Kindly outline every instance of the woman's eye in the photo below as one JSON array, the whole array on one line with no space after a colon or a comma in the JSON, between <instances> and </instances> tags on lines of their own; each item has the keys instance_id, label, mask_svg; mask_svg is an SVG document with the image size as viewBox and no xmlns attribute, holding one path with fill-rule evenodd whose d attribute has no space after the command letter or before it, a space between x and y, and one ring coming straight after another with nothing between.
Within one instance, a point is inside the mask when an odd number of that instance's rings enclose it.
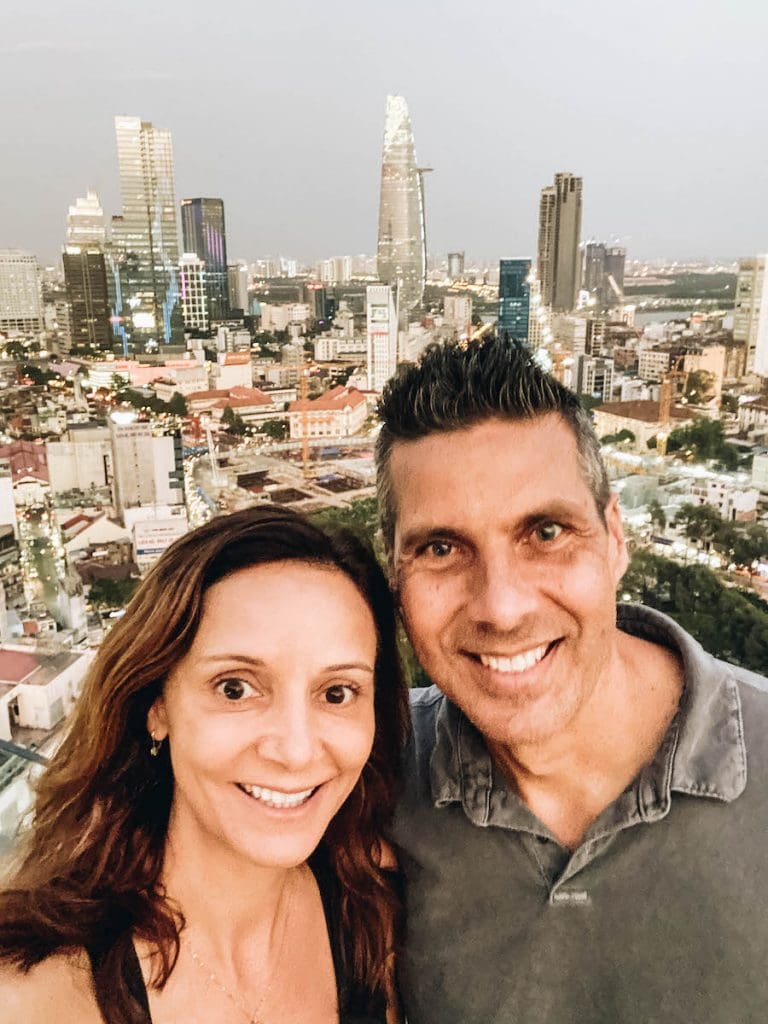
<instances>
[{"instance_id":1,"label":"woman's eye","mask_svg":"<svg viewBox=\"0 0 768 1024\"><path fill-rule=\"evenodd\" d=\"M355 688L347 684L334 684L326 689L324 693L327 702L334 705L342 705L350 702L356 693Z\"/></svg>"},{"instance_id":2,"label":"woman's eye","mask_svg":"<svg viewBox=\"0 0 768 1024\"><path fill-rule=\"evenodd\" d=\"M545 522L536 527L535 533L537 538L543 542L551 542L557 539L563 533L563 528L560 524L552 522Z\"/></svg>"},{"instance_id":3,"label":"woman's eye","mask_svg":"<svg viewBox=\"0 0 768 1024\"><path fill-rule=\"evenodd\" d=\"M233 677L220 680L216 685L216 690L229 701L236 702L250 696L255 693L254 688L247 682L239 678Z\"/></svg>"}]
</instances>

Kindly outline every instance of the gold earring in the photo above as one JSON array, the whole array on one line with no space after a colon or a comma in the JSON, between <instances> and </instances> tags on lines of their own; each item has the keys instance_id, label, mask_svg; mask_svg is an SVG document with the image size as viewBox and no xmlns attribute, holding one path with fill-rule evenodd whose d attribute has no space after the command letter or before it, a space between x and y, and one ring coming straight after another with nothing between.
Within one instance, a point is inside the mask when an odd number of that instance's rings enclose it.
<instances>
[{"instance_id":1,"label":"gold earring","mask_svg":"<svg viewBox=\"0 0 768 1024\"><path fill-rule=\"evenodd\" d=\"M157 757L160 751L162 745L163 739L157 740L154 731L151 731L150 736L151 736L150 755L154 757Z\"/></svg>"}]
</instances>

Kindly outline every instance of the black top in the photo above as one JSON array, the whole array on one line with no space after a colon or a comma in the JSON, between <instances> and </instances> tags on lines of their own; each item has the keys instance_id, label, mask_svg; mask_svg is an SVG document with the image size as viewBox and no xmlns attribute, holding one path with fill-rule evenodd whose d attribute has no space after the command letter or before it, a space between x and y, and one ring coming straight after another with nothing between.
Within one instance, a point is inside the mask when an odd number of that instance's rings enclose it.
<instances>
[{"instance_id":1,"label":"black top","mask_svg":"<svg viewBox=\"0 0 768 1024\"><path fill-rule=\"evenodd\" d=\"M339 1009L339 1024L386 1024L386 1001L383 996L360 988L349 975L345 968L343 955L344 943L340 905L341 887L324 851L318 850L308 862L317 882L323 905L334 965ZM125 946L124 975L126 987L145 1015L143 1024L152 1024L147 992L138 958L132 941ZM109 995L100 979L100 967L114 946L110 943L89 947L88 952L92 967L97 1000L102 1011L109 1002Z\"/></svg>"}]
</instances>

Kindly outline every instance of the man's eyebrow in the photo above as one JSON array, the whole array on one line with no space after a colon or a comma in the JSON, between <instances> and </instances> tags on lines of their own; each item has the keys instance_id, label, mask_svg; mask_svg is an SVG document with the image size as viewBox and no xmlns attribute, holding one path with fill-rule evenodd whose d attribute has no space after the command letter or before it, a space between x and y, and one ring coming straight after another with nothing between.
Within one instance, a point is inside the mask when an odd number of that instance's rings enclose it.
<instances>
[{"instance_id":1,"label":"man's eyebrow","mask_svg":"<svg viewBox=\"0 0 768 1024\"><path fill-rule=\"evenodd\" d=\"M587 513L581 503L564 499L555 499L529 511L521 520L522 525L529 525L552 519L583 519Z\"/></svg>"},{"instance_id":2,"label":"man's eyebrow","mask_svg":"<svg viewBox=\"0 0 768 1024\"><path fill-rule=\"evenodd\" d=\"M452 528L444 527L437 524L433 525L416 526L404 532L400 541L401 550L410 551L432 540L437 539L459 542L463 542L465 538L460 532Z\"/></svg>"}]
</instances>

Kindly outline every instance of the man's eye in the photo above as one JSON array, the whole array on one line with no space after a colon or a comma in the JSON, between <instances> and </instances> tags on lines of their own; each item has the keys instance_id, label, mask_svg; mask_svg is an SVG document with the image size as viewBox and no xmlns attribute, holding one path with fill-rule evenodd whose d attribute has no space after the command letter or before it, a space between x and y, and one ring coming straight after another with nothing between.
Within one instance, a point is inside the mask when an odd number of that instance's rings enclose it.
<instances>
[{"instance_id":1,"label":"man's eye","mask_svg":"<svg viewBox=\"0 0 768 1024\"><path fill-rule=\"evenodd\" d=\"M334 705L343 705L349 703L353 698L357 692L355 688L349 684L335 684L325 689L324 694L325 698L328 703Z\"/></svg>"},{"instance_id":2,"label":"man's eye","mask_svg":"<svg viewBox=\"0 0 768 1024\"><path fill-rule=\"evenodd\" d=\"M427 555L439 558L444 558L453 553L454 549L454 545L450 542L442 540L438 540L427 543L424 550Z\"/></svg>"},{"instance_id":3,"label":"man's eye","mask_svg":"<svg viewBox=\"0 0 768 1024\"><path fill-rule=\"evenodd\" d=\"M538 525L535 530L535 534L538 539L543 542L551 542L557 539L563 533L563 528L560 524L552 522L546 522Z\"/></svg>"},{"instance_id":4,"label":"man's eye","mask_svg":"<svg viewBox=\"0 0 768 1024\"><path fill-rule=\"evenodd\" d=\"M216 685L216 691L226 698L228 701L237 702L254 694L255 691L251 684L237 677L231 677L220 680Z\"/></svg>"}]
</instances>

